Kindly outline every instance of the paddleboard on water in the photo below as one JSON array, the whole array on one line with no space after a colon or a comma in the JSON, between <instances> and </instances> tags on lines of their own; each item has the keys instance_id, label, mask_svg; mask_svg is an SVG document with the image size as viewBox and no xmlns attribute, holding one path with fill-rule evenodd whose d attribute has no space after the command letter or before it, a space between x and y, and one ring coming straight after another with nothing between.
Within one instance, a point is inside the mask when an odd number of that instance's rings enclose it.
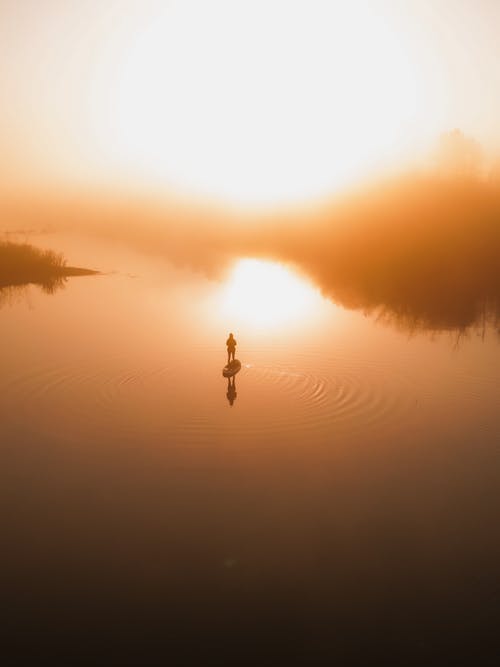
<instances>
[{"instance_id":1,"label":"paddleboard on water","mask_svg":"<svg viewBox=\"0 0 500 667\"><path fill-rule=\"evenodd\" d=\"M226 365L223 369L222 373L224 377L230 377L236 374L241 368L241 363L238 359L234 359L233 361Z\"/></svg>"}]
</instances>

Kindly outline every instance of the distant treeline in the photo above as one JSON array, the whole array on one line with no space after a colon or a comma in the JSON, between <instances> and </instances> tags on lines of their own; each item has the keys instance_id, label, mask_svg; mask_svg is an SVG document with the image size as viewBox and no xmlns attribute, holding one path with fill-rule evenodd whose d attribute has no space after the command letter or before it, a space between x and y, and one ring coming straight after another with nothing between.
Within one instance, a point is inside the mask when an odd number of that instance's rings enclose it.
<instances>
[{"instance_id":1,"label":"distant treeline","mask_svg":"<svg viewBox=\"0 0 500 667\"><path fill-rule=\"evenodd\" d=\"M325 295L349 307L363 309L411 328L463 329L475 323L488 321L498 325L500 318L500 188L495 184L468 178L443 179L419 176L405 179L353 195L309 216L260 229L259 237L247 237L251 251L293 263L319 285Z\"/></svg>"}]
</instances>

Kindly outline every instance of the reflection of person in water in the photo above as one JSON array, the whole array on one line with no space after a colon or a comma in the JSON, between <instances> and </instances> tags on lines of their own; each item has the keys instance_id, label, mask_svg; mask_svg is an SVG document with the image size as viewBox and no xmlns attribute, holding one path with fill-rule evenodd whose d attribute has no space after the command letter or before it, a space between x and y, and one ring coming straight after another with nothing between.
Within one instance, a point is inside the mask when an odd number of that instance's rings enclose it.
<instances>
[{"instance_id":1,"label":"reflection of person in water","mask_svg":"<svg viewBox=\"0 0 500 667\"><path fill-rule=\"evenodd\" d=\"M228 379L227 394L227 398L231 406L233 405L235 398L236 400L237 395L235 383L235 377L234 375Z\"/></svg>"},{"instance_id":2,"label":"reflection of person in water","mask_svg":"<svg viewBox=\"0 0 500 667\"><path fill-rule=\"evenodd\" d=\"M228 364L230 364L232 360L233 362L235 357L236 341L234 338L232 333L230 333L228 338L226 342L228 355Z\"/></svg>"}]
</instances>

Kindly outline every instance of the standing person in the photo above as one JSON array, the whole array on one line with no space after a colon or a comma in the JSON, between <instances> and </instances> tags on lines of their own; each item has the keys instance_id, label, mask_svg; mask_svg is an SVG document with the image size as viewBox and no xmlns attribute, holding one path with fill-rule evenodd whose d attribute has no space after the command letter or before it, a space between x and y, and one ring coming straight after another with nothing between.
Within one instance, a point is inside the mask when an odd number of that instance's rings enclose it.
<instances>
[{"instance_id":1,"label":"standing person","mask_svg":"<svg viewBox=\"0 0 500 667\"><path fill-rule=\"evenodd\" d=\"M228 338L226 342L228 355L228 366L235 358L235 351L237 342L234 338L232 333L230 333Z\"/></svg>"}]
</instances>

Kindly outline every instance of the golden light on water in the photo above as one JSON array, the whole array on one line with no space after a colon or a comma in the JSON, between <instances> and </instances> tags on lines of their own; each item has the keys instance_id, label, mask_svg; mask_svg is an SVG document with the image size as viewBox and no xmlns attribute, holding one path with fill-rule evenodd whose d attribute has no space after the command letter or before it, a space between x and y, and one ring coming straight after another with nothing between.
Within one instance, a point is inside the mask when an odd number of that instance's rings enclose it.
<instances>
[{"instance_id":1,"label":"golden light on water","mask_svg":"<svg viewBox=\"0 0 500 667\"><path fill-rule=\"evenodd\" d=\"M318 291L295 275L284 266L273 262L246 258L238 261L220 296L220 315L228 322L232 322L237 325L262 330L269 329L314 318L322 299Z\"/></svg>"}]
</instances>

